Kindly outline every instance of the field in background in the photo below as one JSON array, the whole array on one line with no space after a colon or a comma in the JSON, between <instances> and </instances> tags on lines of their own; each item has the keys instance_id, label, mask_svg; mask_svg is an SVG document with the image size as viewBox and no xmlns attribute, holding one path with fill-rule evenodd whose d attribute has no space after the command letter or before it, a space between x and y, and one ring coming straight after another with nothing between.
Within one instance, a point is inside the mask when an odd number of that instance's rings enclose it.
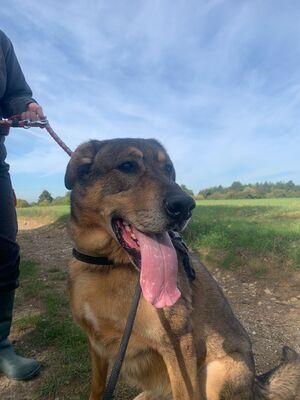
<instances>
[{"instance_id":1,"label":"field in background","mask_svg":"<svg viewBox=\"0 0 300 400\"><path fill-rule=\"evenodd\" d=\"M193 217L184 235L190 246L197 250L205 261L219 264L220 267L232 269L248 266L255 274L262 274L272 267L289 267L293 269L300 268L300 198L290 199L283 199L215 200L197 201L197 206L193 213ZM44 219L46 224L62 218L69 213L69 206L45 206L43 207L17 208L18 217L29 219Z\"/></svg>"},{"instance_id":2,"label":"field in background","mask_svg":"<svg viewBox=\"0 0 300 400\"><path fill-rule=\"evenodd\" d=\"M300 199L262 199L258 200L218 200L198 201L193 217L184 235L190 246L194 248L222 286L235 311L251 336L259 373L266 371L275 365L281 346L287 344L297 348L300 341L299 318L300 302L299 289L300 279L296 282L295 276L300 277ZM69 212L69 206L37 206L17 209L20 229L18 239L21 246L21 284L17 294L12 338L18 351L23 355L36 358L44 365L40 377L30 382L11 382L0 376L1 400L83 400L88 398L90 369L86 337L73 322L68 302L67 289L67 267L72 247L65 228L66 218ZM137 393L124 385L119 385L116 400L132 400Z\"/></svg>"},{"instance_id":3,"label":"field in background","mask_svg":"<svg viewBox=\"0 0 300 400\"><path fill-rule=\"evenodd\" d=\"M69 209L71 208L67 205L59 205L55 206L35 206L31 207L17 208L17 211L18 217L22 217L32 219L42 219L49 223L54 222L59 219L69 214Z\"/></svg>"},{"instance_id":4,"label":"field in background","mask_svg":"<svg viewBox=\"0 0 300 400\"><path fill-rule=\"evenodd\" d=\"M300 199L268 199L246 200L216 200L198 201L190 223L185 234L186 239L193 248L198 250L204 260L219 264L220 267L233 269L248 266L254 273L262 274L272 267L289 267L293 269L300 268Z\"/></svg>"}]
</instances>

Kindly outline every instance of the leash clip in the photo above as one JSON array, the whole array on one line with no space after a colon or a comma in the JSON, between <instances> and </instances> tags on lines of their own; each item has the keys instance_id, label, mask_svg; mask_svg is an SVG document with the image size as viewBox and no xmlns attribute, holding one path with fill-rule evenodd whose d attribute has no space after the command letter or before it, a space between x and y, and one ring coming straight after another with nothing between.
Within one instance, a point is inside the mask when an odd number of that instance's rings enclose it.
<instances>
[{"instance_id":1,"label":"leash clip","mask_svg":"<svg viewBox=\"0 0 300 400\"><path fill-rule=\"evenodd\" d=\"M49 125L49 123L47 119L35 121L32 121L27 119L25 120L20 120L18 121L18 125L19 127L23 127L25 129L29 129L33 127L34 127L44 128Z\"/></svg>"}]
</instances>

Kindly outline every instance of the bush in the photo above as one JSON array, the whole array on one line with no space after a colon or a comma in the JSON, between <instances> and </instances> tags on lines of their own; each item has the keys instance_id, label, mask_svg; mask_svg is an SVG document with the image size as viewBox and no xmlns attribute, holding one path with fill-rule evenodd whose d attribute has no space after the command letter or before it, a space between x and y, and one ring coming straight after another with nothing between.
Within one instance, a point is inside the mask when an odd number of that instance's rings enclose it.
<instances>
[{"instance_id":1,"label":"bush","mask_svg":"<svg viewBox=\"0 0 300 400\"><path fill-rule=\"evenodd\" d=\"M17 202L16 207L21 208L30 207L30 204L24 199L17 199Z\"/></svg>"},{"instance_id":2,"label":"bush","mask_svg":"<svg viewBox=\"0 0 300 400\"><path fill-rule=\"evenodd\" d=\"M68 192L64 195L66 196L59 196L53 199L53 200L51 204L54 205L69 205L70 203L70 192Z\"/></svg>"},{"instance_id":3,"label":"bush","mask_svg":"<svg viewBox=\"0 0 300 400\"><path fill-rule=\"evenodd\" d=\"M38 202L38 206L48 206L52 204L51 202L45 199L45 200L40 201Z\"/></svg>"}]
</instances>

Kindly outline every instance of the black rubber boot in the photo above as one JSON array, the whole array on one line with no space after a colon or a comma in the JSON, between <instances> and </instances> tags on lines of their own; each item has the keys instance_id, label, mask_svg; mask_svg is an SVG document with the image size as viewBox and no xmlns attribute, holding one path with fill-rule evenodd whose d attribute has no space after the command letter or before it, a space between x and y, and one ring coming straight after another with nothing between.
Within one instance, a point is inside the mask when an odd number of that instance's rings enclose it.
<instances>
[{"instance_id":1,"label":"black rubber boot","mask_svg":"<svg viewBox=\"0 0 300 400\"><path fill-rule=\"evenodd\" d=\"M10 379L19 380L28 380L35 376L40 371L40 365L36 360L23 357L16 355L11 344L8 339L9 334L12 321L14 298L14 290L8 292L0 291L0 372Z\"/></svg>"}]
</instances>

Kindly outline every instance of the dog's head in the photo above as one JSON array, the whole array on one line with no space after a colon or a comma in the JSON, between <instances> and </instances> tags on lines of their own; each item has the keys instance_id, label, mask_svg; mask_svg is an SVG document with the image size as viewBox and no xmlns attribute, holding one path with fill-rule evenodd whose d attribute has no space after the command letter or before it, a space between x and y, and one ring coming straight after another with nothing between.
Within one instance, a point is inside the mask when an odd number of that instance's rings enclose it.
<instances>
[{"instance_id":1,"label":"dog's head","mask_svg":"<svg viewBox=\"0 0 300 400\"><path fill-rule=\"evenodd\" d=\"M81 248L97 254L98 249L105 253L105 248L114 249L113 254L119 256L125 252L136 260L140 254L149 250L139 248L143 245L151 248L149 240L165 243L168 238L167 231L172 230L182 230L191 216L191 212L195 205L194 200L183 191L175 182L175 171L172 163L164 148L155 140L149 139L116 139L104 141L93 140L79 146L73 154L67 168L65 182L67 188L72 189L71 200L71 220L78 233L72 236L76 243L76 239L82 242L77 244ZM92 231L98 237L88 241L93 248L87 248L83 244ZM77 231L84 228L85 234L80 236Z\"/></svg>"}]
</instances>

